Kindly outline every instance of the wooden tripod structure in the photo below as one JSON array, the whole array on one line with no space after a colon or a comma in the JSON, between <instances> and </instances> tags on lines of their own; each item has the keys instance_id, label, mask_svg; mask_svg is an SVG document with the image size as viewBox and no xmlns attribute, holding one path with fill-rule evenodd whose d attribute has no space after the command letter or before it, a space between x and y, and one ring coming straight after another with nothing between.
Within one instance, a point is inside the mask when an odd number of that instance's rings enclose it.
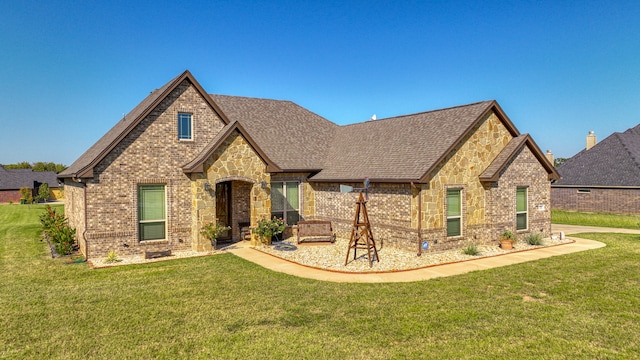
<instances>
[{"instance_id":1,"label":"wooden tripod structure","mask_svg":"<svg viewBox=\"0 0 640 360\"><path fill-rule=\"evenodd\" d=\"M354 253L354 261L357 257L357 249L366 249L370 266L371 268L373 260L372 257L372 249L375 260L379 262L380 261L378 255L366 208L366 201L363 196L363 192L360 192L358 200L356 203L356 211L347 254L345 262L345 267L349 260L349 255L352 248Z\"/></svg>"}]
</instances>

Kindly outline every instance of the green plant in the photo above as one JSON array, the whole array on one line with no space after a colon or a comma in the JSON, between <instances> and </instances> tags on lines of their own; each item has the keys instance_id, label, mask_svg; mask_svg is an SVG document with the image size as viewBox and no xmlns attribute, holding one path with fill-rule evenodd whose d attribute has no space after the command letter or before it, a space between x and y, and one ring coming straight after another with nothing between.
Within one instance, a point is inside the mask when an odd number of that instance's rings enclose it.
<instances>
[{"instance_id":1,"label":"green plant","mask_svg":"<svg viewBox=\"0 0 640 360\"><path fill-rule=\"evenodd\" d=\"M200 233L208 239L212 241L212 242L216 240L222 233L231 229L231 227L222 225L216 218L216 222L207 223L201 227Z\"/></svg>"},{"instance_id":2,"label":"green plant","mask_svg":"<svg viewBox=\"0 0 640 360\"><path fill-rule=\"evenodd\" d=\"M516 240L516 238L513 232L509 230L505 230L502 234L500 239L503 240L508 240L512 241L512 242Z\"/></svg>"},{"instance_id":3,"label":"green plant","mask_svg":"<svg viewBox=\"0 0 640 360\"><path fill-rule=\"evenodd\" d=\"M38 202L45 201L49 199L50 197L50 189L47 183L44 183L39 186L38 193L35 198L35 201Z\"/></svg>"},{"instance_id":4,"label":"green plant","mask_svg":"<svg viewBox=\"0 0 640 360\"><path fill-rule=\"evenodd\" d=\"M110 250L106 259L105 262L109 263L113 263L121 261L114 250Z\"/></svg>"},{"instance_id":5,"label":"green plant","mask_svg":"<svg viewBox=\"0 0 640 360\"><path fill-rule=\"evenodd\" d=\"M39 218L43 228L43 232L46 234L53 245L57 253L62 255L66 255L72 253L75 240L76 230L68 225L67 220L62 214L58 214L51 206L47 205L45 208L45 212L41 214Z\"/></svg>"},{"instance_id":6,"label":"green plant","mask_svg":"<svg viewBox=\"0 0 640 360\"><path fill-rule=\"evenodd\" d=\"M530 245L534 245L536 246L543 245L544 241L543 242L543 237L541 233L530 233L525 236L525 241Z\"/></svg>"},{"instance_id":7,"label":"green plant","mask_svg":"<svg viewBox=\"0 0 640 360\"><path fill-rule=\"evenodd\" d=\"M21 203L29 203L33 202L33 200L32 189L28 187L21 187L19 191L20 191L21 197Z\"/></svg>"},{"instance_id":8,"label":"green plant","mask_svg":"<svg viewBox=\"0 0 640 360\"><path fill-rule=\"evenodd\" d=\"M274 217L270 220L264 217L260 220L259 220L256 227L252 229L252 232L258 235L264 243L268 243L271 239L272 236L279 234L283 232L286 225L284 220L281 218Z\"/></svg>"},{"instance_id":9,"label":"green plant","mask_svg":"<svg viewBox=\"0 0 640 360\"><path fill-rule=\"evenodd\" d=\"M480 253L476 244L474 243L470 243L465 247L463 249L463 253L467 255L477 256Z\"/></svg>"}]
</instances>

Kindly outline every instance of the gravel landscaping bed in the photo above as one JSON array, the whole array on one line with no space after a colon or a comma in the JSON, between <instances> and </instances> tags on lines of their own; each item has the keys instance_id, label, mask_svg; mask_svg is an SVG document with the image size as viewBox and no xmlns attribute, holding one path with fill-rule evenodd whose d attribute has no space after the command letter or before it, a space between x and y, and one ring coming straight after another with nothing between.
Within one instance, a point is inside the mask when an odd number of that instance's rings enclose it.
<instances>
[{"instance_id":1,"label":"gravel landscaping bed","mask_svg":"<svg viewBox=\"0 0 640 360\"><path fill-rule=\"evenodd\" d=\"M380 262L374 261L370 268L366 250L358 249L358 257L353 261L353 249L349 254L349 262L345 265L349 240L344 238L338 238L334 244L297 244L292 239L274 243L270 246L262 246L256 247L257 250L300 264L316 268L344 272L383 272L398 271L414 269L446 263L457 262L505 254L509 252L527 250L573 242L569 239L545 239L543 246L533 246L523 242L514 243L514 250L503 250L497 245L478 245L479 254L475 256L464 254L462 249L458 249L429 253L423 252L421 256L417 256L417 253L390 247L384 247L378 251ZM297 248L291 251L291 245ZM287 249L282 250L284 244Z\"/></svg>"},{"instance_id":2,"label":"gravel landscaping bed","mask_svg":"<svg viewBox=\"0 0 640 360\"><path fill-rule=\"evenodd\" d=\"M355 273L400 271L421 268L440 264L463 261L504 254L515 251L521 251L573 242L569 239L562 240L546 238L543 246L534 246L521 242L514 243L514 250L503 250L496 245L478 245L479 254L475 256L464 254L462 249L458 249L429 253L425 252L419 257L417 253L390 247L384 247L378 250L380 261L373 261L371 268L365 250L358 249L358 257L353 261L353 251L350 252L349 261L345 267L345 262L349 240L345 238L337 238L335 243L303 244L297 244L293 239L274 243L268 246L261 245L254 248L259 251L293 262L303 265L326 270ZM213 255L227 252L228 246L216 250L207 252L183 251L174 251L171 256L149 259L145 259L143 254L139 255L118 257L117 261L108 262L106 258L88 260L92 268L99 268L155 262L183 258Z\"/></svg>"}]
</instances>

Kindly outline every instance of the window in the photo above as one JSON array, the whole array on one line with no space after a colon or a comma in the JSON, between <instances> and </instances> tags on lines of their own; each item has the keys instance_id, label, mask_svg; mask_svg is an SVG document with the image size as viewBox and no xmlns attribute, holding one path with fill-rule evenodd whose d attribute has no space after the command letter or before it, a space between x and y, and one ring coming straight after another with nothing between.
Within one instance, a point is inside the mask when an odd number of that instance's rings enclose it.
<instances>
[{"instance_id":1,"label":"window","mask_svg":"<svg viewBox=\"0 0 640 360\"><path fill-rule=\"evenodd\" d=\"M294 225L300 220L299 209L299 182L271 182L271 208L272 216L283 218L288 225Z\"/></svg>"},{"instance_id":2,"label":"window","mask_svg":"<svg viewBox=\"0 0 640 360\"><path fill-rule=\"evenodd\" d=\"M178 140L192 140L192 115L188 113L178 113Z\"/></svg>"},{"instance_id":3,"label":"window","mask_svg":"<svg viewBox=\"0 0 640 360\"><path fill-rule=\"evenodd\" d=\"M577 193L589 193L592 191L589 189L579 189L578 188Z\"/></svg>"},{"instance_id":4,"label":"window","mask_svg":"<svg viewBox=\"0 0 640 360\"><path fill-rule=\"evenodd\" d=\"M461 189L448 189L447 192L446 204L447 222L447 236L449 237L460 236L461 234L462 221L461 196Z\"/></svg>"},{"instance_id":5,"label":"window","mask_svg":"<svg viewBox=\"0 0 640 360\"><path fill-rule=\"evenodd\" d=\"M527 214L528 210L527 201L527 187L518 187L516 197L516 230L527 230Z\"/></svg>"},{"instance_id":6,"label":"window","mask_svg":"<svg viewBox=\"0 0 640 360\"><path fill-rule=\"evenodd\" d=\"M138 189L138 207L139 229L139 237L140 241L151 240L165 239L165 225L166 221L165 198L165 185L140 185Z\"/></svg>"}]
</instances>

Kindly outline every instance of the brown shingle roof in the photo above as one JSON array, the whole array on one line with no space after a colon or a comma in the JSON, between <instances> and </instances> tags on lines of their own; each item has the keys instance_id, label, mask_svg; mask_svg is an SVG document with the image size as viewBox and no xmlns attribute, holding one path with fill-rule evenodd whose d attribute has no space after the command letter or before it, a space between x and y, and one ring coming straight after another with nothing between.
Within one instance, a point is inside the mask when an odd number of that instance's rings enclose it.
<instances>
[{"instance_id":1,"label":"brown shingle roof","mask_svg":"<svg viewBox=\"0 0 640 360\"><path fill-rule=\"evenodd\" d=\"M342 127L337 134L328 154L324 169L310 179L314 181L333 181L360 180L367 176L373 181L424 181L429 174L488 111L494 108L501 113L495 101L486 101L478 103L409 115L366 122ZM504 115L505 124L516 136L518 132Z\"/></svg>"},{"instance_id":2,"label":"brown shingle roof","mask_svg":"<svg viewBox=\"0 0 640 360\"><path fill-rule=\"evenodd\" d=\"M229 121L219 108L210 99L202 88L189 71L186 71L181 74L170 81L160 88L155 90L148 96L122 119L70 166L57 176L61 178L78 177L93 177L93 168L139 123L172 91L184 81L189 81L198 89L203 97L218 114L225 123L229 123Z\"/></svg>"},{"instance_id":3,"label":"brown shingle roof","mask_svg":"<svg viewBox=\"0 0 640 360\"><path fill-rule=\"evenodd\" d=\"M309 171L322 169L325 158L327 148L339 126L320 116L290 101L275 100L219 95L211 95L212 98L220 107L229 118L239 122L271 160L285 171L307 170Z\"/></svg>"},{"instance_id":4,"label":"brown shingle roof","mask_svg":"<svg viewBox=\"0 0 640 360\"><path fill-rule=\"evenodd\" d=\"M640 186L640 124L621 133L615 132L588 150L582 150L557 168L562 178L553 184L553 186L571 186L636 187Z\"/></svg>"},{"instance_id":5,"label":"brown shingle roof","mask_svg":"<svg viewBox=\"0 0 640 360\"><path fill-rule=\"evenodd\" d=\"M339 126L290 101L274 100L220 95L207 95L189 72L185 71L158 90L154 91L58 177L93 177L93 168L145 117L174 89L184 81L190 81L227 125L221 135L212 140L202 153L183 167L185 172L197 171L206 157L232 129L228 126L233 119L235 129L239 129L268 165L269 171L296 171L317 173L309 179L315 181L361 181L366 175L373 181L426 182L434 169L458 146L488 112L494 112L514 137L520 134L495 101L487 101L444 109L343 126Z\"/></svg>"}]
</instances>

